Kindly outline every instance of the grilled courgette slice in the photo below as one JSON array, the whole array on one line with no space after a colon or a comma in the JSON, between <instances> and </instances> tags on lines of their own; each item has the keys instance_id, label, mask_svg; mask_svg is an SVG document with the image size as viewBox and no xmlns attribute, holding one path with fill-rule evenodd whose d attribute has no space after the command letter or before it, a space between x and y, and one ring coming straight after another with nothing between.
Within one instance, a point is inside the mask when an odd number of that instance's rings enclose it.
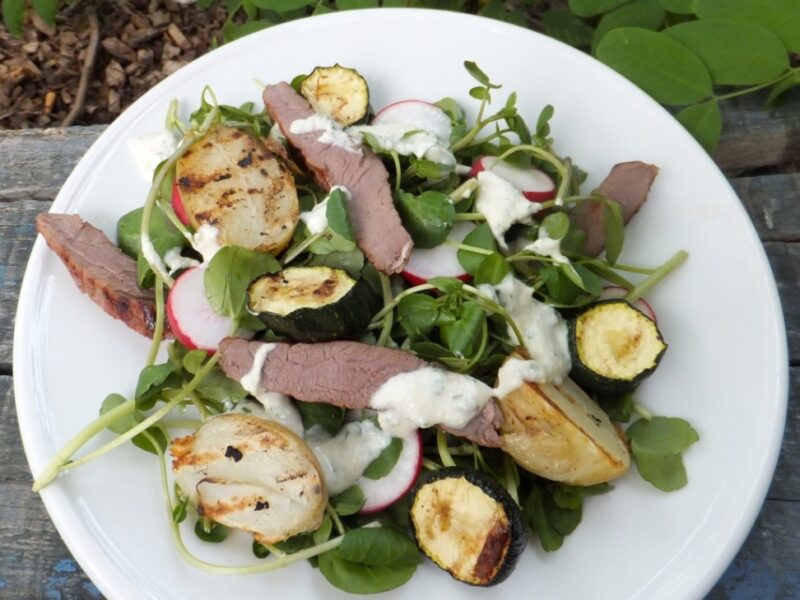
<instances>
[{"instance_id":1,"label":"grilled courgette slice","mask_svg":"<svg viewBox=\"0 0 800 600\"><path fill-rule=\"evenodd\" d=\"M513 570L520 555L527 543L527 532L520 509L510 496L498 483L482 473L456 467L434 470L423 475L413 491L409 512L412 529L419 548L436 564L457 580L476 586L492 586L506 579Z\"/></svg>"},{"instance_id":2,"label":"grilled courgette slice","mask_svg":"<svg viewBox=\"0 0 800 600\"><path fill-rule=\"evenodd\" d=\"M357 281L348 275L345 271L324 266L308 267L290 267L276 274L263 275L251 283L248 290L248 308L251 313L258 315L265 324L275 332L301 342L317 342L353 338L363 334L377 308L377 299L368 283L364 280Z\"/></svg>"},{"instance_id":3,"label":"grilled courgette slice","mask_svg":"<svg viewBox=\"0 0 800 600\"><path fill-rule=\"evenodd\" d=\"M317 67L300 83L300 92L308 101L316 112L327 115L344 127L366 120L369 112L369 92L367 82L356 70L336 65L328 67Z\"/></svg>"},{"instance_id":4,"label":"grilled courgette slice","mask_svg":"<svg viewBox=\"0 0 800 600\"><path fill-rule=\"evenodd\" d=\"M630 391L655 371L667 347L655 322L624 300L609 300L596 303L580 313L570 324L569 342L573 365L570 376L586 390L602 395L619 395Z\"/></svg>"}]
</instances>

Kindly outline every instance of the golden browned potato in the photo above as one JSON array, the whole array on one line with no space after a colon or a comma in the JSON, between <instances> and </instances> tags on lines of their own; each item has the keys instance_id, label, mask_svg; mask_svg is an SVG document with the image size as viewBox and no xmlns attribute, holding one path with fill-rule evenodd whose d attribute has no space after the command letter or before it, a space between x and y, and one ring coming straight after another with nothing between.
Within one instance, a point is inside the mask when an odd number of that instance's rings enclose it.
<instances>
[{"instance_id":1,"label":"golden browned potato","mask_svg":"<svg viewBox=\"0 0 800 600\"><path fill-rule=\"evenodd\" d=\"M218 240L222 245L235 245L254 250L277 252L285 248L290 242L299 218L299 205L293 176L281 160L263 146L260 142L236 128L219 124L212 127L207 134L183 155L176 164L176 175L181 201L192 226L197 229L205 223L219 229Z\"/></svg>"},{"instance_id":2,"label":"golden browned potato","mask_svg":"<svg viewBox=\"0 0 800 600\"><path fill-rule=\"evenodd\" d=\"M200 514L224 525L252 532L256 540L264 544L274 544L300 533L317 529L322 521L328 498L321 468L313 452L299 436L276 422L244 413L227 413L208 420L192 435L174 440L171 445L174 479Z\"/></svg>"},{"instance_id":3,"label":"golden browned potato","mask_svg":"<svg viewBox=\"0 0 800 600\"><path fill-rule=\"evenodd\" d=\"M570 484L586 486L608 481L620 476L626 472L630 463L630 456L626 445L603 410L573 382L567 379L559 386L526 382L498 401L504 420L500 432L503 450L525 469L545 478Z\"/></svg>"}]
</instances>

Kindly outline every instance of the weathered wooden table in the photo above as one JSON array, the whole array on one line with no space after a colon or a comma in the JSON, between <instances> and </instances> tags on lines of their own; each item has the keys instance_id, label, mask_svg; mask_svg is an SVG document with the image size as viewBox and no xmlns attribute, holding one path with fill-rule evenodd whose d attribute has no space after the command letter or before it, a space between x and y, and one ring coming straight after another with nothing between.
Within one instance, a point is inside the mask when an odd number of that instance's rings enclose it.
<instances>
[{"instance_id":1,"label":"weathered wooden table","mask_svg":"<svg viewBox=\"0 0 800 600\"><path fill-rule=\"evenodd\" d=\"M779 286L788 333L791 396L785 436L777 470L761 514L741 551L708 598L800 598L800 171L800 96L772 113L763 113L753 99L726 105L726 134L714 158L730 178L750 215L763 242ZM72 168L104 127L77 127L64 130L41 130L0 133L0 598L48 599L100 598L100 593L74 561L50 521L38 497L30 491L32 480L20 441L14 405L12 351L14 319L20 282L35 235L34 216L47 209Z\"/></svg>"}]
</instances>

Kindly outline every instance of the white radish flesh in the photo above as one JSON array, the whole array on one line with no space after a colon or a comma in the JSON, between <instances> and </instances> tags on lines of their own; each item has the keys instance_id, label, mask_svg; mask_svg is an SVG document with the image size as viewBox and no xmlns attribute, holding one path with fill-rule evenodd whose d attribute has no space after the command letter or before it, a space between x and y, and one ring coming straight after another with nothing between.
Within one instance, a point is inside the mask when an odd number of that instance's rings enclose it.
<instances>
[{"instance_id":1,"label":"white radish flesh","mask_svg":"<svg viewBox=\"0 0 800 600\"><path fill-rule=\"evenodd\" d=\"M627 295L628 291L624 288L615 286L604 287L599 299L601 300L620 299ZM657 323L657 318L655 312L649 303L642 298L641 298L630 304L651 319L652 321Z\"/></svg>"},{"instance_id":2,"label":"white radish flesh","mask_svg":"<svg viewBox=\"0 0 800 600\"><path fill-rule=\"evenodd\" d=\"M357 483L364 494L366 500L360 512L366 514L377 512L391 505L407 493L416 482L421 469L422 459L422 439L419 431L415 432L403 438L403 447L393 468L387 475L379 479L374 480L362 476Z\"/></svg>"},{"instance_id":3,"label":"white radish flesh","mask_svg":"<svg viewBox=\"0 0 800 600\"><path fill-rule=\"evenodd\" d=\"M491 169L493 173L507 181L522 192L527 199L536 202L542 202L553 199L556 194L555 182L546 173L534 167L526 168L516 167L505 162L497 163L497 158L492 156L484 156L475 161L471 173L472 178L482 171Z\"/></svg>"},{"instance_id":4,"label":"white radish flesh","mask_svg":"<svg viewBox=\"0 0 800 600\"><path fill-rule=\"evenodd\" d=\"M435 135L443 142L449 142L452 129L450 119L444 111L435 105L425 101L417 100L405 100L388 105L377 112L371 123L375 125L398 124L429 132Z\"/></svg>"},{"instance_id":5,"label":"white radish flesh","mask_svg":"<svg viewBox=\"0 0 800 600\"><path fill-rule=\"evenodd\" d=\"M457 257L457 249L443 243L432 249L414 249L403 273L404 278L413 285L419 285L425 283L431 278L439 276L448 277L455 277L465 281L469 279L468 275L460 264ZM475 225L470 222L461 222L456 223L447 239L459 243L463 242L464 238L474 229Z\"/></svg>"},{"instance_id":6,"label":"white radish flesh","mask_svg":"<svg viewBox=\"0 0 800 600\"><path fill-rule=\"evenodd\" d=\"M167 298L166 313L170 329L177 339L189 349L200 349L208 351L216 351L222 339L231 334L231 319L215 312L209 303L205 291L204 281L205 267L199 266L185 271L176 281Z\"/></svg>"}]
</instances>

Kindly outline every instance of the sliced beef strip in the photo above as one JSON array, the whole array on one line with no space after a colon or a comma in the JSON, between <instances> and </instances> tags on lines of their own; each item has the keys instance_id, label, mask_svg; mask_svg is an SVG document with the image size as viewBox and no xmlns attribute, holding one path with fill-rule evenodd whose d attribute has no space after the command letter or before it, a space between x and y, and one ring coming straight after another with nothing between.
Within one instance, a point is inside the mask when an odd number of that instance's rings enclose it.
<instances>
[{"instance_id":1,"label":"sliced beef strip","mask_svg":"<svg viewBox=\"0 0 800 600\"><path fill-rule=\"evenodd\" d=\"M413 371L431 365L408 352L348 341L336 341L316 344L291 344L279 343L267 354L261 373L261 387L266 390L286 394L301 401L326 403L351 409L369 408L371 398L381 385L395 375ZM220 345L220 365L228 377L239 380L251 370L255 355L262 343L240 338L225 338ZM475 418L462 429L444 429L449 432L484 446L500 447L500 438L496 430L501 424L502 415L492 400Z\"/></svg>"},{"instance_id":2,"label":"sliced beef strip","mask_svg":"<svg viewBox=\"0 0 800 600\"><path fill-rule=\"evenodd\" d=\"M42 234L48 245L62 260L79 289L86 294L109 315L123 322L133 330L147 337L152 337L156 320L154 292L139 288L136 262L114 245L102 231L85 222L77 215L44 213L38 215L36 220L37 230Z\"/></svg>"},{"instance_id":3,"label":"sliced beef strip","mask_svg":"<svg viewBox=\"0 0 800 600\"><path fill-rule=\"evenodd\" d=\"M291 146L297 150L321 187L327 191L335 185L345 186L353 196L348 206L350 217L357 243L368 259L379 271L389 274L401 272L408 260L413 244L410 236L403 226L394 205L387 172L380 158L367 147L362 147L360 152L353 152L341 147L318 141L319 132L296 134L291 133L291 125L293 121L311 116L314 112L309 103L286 83L282 82L265 88L263 98L269 115L280 127Z\"/></svg>"},{"instance_id":4,"label":"sliced beef strip","mask_svg":"<svg viewBox=\"0 0 800 600\"><path fill-rule=\"evenodd\" d=\"M633 161L616 164L594 193L605 196L618 202L621 208L624 222L627 223L638 211L644 203L659 171L658 167L639 161ZM587 234L584 250L586 255L596 256L603 250L605 242L604 231L604 204L597 202L585 202L576 207L573 213L574 223Z\"/></svg>"}]
</instances>

